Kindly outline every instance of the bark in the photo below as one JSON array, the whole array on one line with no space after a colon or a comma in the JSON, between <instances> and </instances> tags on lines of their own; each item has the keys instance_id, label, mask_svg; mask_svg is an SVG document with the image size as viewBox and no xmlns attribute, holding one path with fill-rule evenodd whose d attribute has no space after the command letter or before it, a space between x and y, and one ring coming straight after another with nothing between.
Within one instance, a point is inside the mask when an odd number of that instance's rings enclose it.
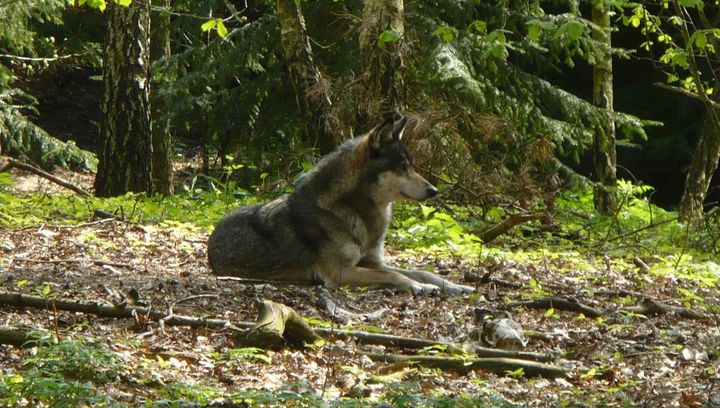
<instances>
[{"instance_id":1,"label":"bark","mask_svg":"<svg viewBox=\"0 0 720 408\"><path fill-rule=\"evenodd\" d=\"M107 12L107 23L103 80L105 88L98 171L96 176L95 185L96 196L115 196L130 192L143 192L152 193L152 143L149 95L150 87L149 41L150 29L150 2L132 2L130 6L125 7L109 1Z\"/></svg>"},{"instance_id":2,"label":"bark","mask_svg":"<svg viewBox=\"0 0 720 408\"><path fill-rule=\"evenodd\" d=\"M385 118L390 117L396 112L407 110L404 84L402 79L401 68L403 64L401 54L404 38L404 0L365 0L363 4L363 23L359 38L361 68L367 88L365 93L360 97L359 116L359 125L366 128L369 123L376 121L377 116ZM381 48L378 43L379 36L386 31L391 31L399 36L399 40L394 42L388 42Z\"/></svg>"},{"instance_id":3,"label":"bark","mask_svg":"<svg viewBox=\"0 0 720 408\"><path fill-rule=\"evenodd\" d=\"M154 192L165 195L172 195L174 191L173 180L173 144L169 121L160 119L165 108L160 98L156 98L156 94L151 93L152 146L152 177ZM153 62L171 57L170 28L170 13L159 11L151 15L151 28L150 57ZM152 4L167 9L171 7L170 0L153 0Z\"/></svg>"},{"instance_id":4,"label":"bark","mask_svg":"<svg viewBox=\"0 0 720 408\"><path fill-rule=\"evenodd\" d=\"M596 210L604 214L612 214L617 207L616 186L616 164L615 127L611 114L613 110L613 74L612 65L610 11L609 6L604 0L593 0L592 20L598 29L593 29L592 38L604 45L606 49L595 64L593 70L593 103L597 106L607 110L604 126L594 129L593 151L594 165L597 181L594 191L594 202Z\"/></svg>"},{"instance_id":5,"label":"bark","mask_svg":"<svg viewBox=\"0 0 720 408\"><path fill-rule=\"evenodd\" d=\"M306 142L318 146L323 154L331 151L343 141L344 137L338 119L331 113L332 101L328 82L323 76L319 68L314 61L313 51L308 38L304 17L298 0L277 0L277 17L281 33L281 43L291 82L295 92L296 102L305 126L305 136Z\"/></svg>"}]
</instances>

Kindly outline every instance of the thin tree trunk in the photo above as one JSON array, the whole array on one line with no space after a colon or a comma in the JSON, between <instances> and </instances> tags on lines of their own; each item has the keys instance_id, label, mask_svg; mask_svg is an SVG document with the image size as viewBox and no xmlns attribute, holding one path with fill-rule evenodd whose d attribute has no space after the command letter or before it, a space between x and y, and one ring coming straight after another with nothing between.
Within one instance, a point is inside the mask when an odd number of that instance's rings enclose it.
<instances>
[{"instance_id":1,"label":"thin tree trunk","mask_svg":"<svg viewBox=\"0 0 720 408\"><path fill-rule=\"evenodd\" d=\"M365 76L366 92L360 98L358 120L361 127L365 127L380 117L390 117L397 111L406 111L405 89L400 70L402 66L401 50L403 46L404 36L404 0L366 0L363 4L363 24L359 37L361 69ZM386 31L391 32L398 36L398 41L386 42L382 48L378 42L379 36Z\"/></svg>"},{"instance_id":2,"label":"thin tree trunk","mask_svg":"<svg viewBox=\"0 0 720 408\"><path fill-rule=\"evenodd\" d=\"M602 128L595 129L593 148L594 166L597 179L597 183L594 192L594 202L596 210L604 214L611 214L617 208L616 185L617 181L616 176L615 126L610 114L613 109L613 80L609 5L605 1L593 1L592 20L597 27L592 33L593 39L603 44L607 49L594 65L593 76L593 103L597 106L607 110L606 122Z\"/></svg>"},{"instance_id":3,"label":"thin tree trunk","mask_svg":"<svg viewBox=\"0 0 720 408\"><path fill-rule=\"evenodd\" d=\"M693 155L686 179L685 187L679 210L681 221L689 222L700 219L703 213L703 205L712 177L717 169L720 156L720 120L720 110L707 106L708 111L702 131ZM715 96L715 101L720 98Z\"/></svg>"},{"instance_id":4,"label":"thin tree trunk","mask_svg":"<svg viewBox=\"0 0 720 408\"><path fill-rule=\"evenodd\" d=\"M102 125L98 171L95 182L96 196L115 196L130 192L143 192L152 193L151 164L152 149L151 126L149 99L149 51L150 11L149 2L132 2L130 6L125 7L109 1L107 12L107 24L103 81L105 89L103 104L104 117Z\"/></svg>"},{"instance_id":5,"label":"thin tree trunk","mask_svg":"<svg viewBox=\"0 0 720 408\"><path fill-rule=\"evenodd\" d=\"M343 141L344 137L337 119L330 111L332 104L328 81L324 79L320 70L314 61L313 53L307 33L304 19L299 1L291 0L277 0L277 17L281 30L281 43L290 78L295 92L297 104L304 122L306 142L317 145L324 154L331 151Z\"/></svg>"},{"instance_id":6,"label":"thin tree trunk","mask_svg":"<svg viewBox=\"0 0 720 408\"><path fill-rule=\"evenodd\" d=\"M154 192L166 195L172 195L174 191L173 180L173 144L169 121L160 119L165 108L160 99L151 93L152 139L153 152L152 157L152 176ZM170 32L170 14L163 11L157 11L151 17L151 26L150 57L153 62L170 57L171 53ZM170 0L153 0L153 4L165 8L170 8Z\"/></svg>"}]
</instances>

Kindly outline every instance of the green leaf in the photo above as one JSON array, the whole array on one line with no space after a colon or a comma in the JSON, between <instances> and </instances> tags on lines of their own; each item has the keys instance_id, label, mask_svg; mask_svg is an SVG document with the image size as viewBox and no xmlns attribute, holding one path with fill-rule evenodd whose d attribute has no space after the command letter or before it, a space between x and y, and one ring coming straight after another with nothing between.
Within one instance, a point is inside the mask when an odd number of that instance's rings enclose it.
<instances>
[{"instance_id":1,"label":"green leaf","mask_svg":"<svg viewBox=\"0 0 720 408\"><path fill-rule=\"evenodd\" d=\"M553 316L555 314L555 310L554 308L550 308L545 312L544 317L548 318Z\"/></svg>"},{"instance_id":2,"label":"green leaf","mask_svg":"<svg viewBox=\"0 0 720 408\"><path fill-rule=\"evenodd\" d=\"M217 19L217 25L216 27L218 35L223 38L227 36L228 32L227 28L226 27L222 21L222 20Z\"/></svg>"},{"instance_id":3,"label":"green leaf","mask_svg":"<svg viewBox=\"0 0 720 408\"><path fill-rule=\"evenodd\" d=\"M377 43L380 48L384 48L387 43L393 42L397 42L400 38L400 34L393 30L384 30L378 37L378 41Z\"/></svg>"},{"instance_id":4,"label":"green leaf","mask_svg":"<svg viewBox=\"0 0 720 408\"><path fill-rule=\"evenodd\" d=\"M706 47L708 43L707 37L704 32L699 31L695 33L695 44L698 48L702 49Z\"/></svg>"},{"instance_id":5,"label":"green leaf","mask_svg":"<svg viewBox=\"0 0 720 408\"><path fill-rule=\"evenodd\" d=\"M484 33L485 32L487 28L487 24L485 21L481 20L476 20L470 24L470 27L476 31L480 33Z\"/></svg>"},{"instance_id":6,"label":"green leaf","mask_svg":"<svg viewBox=\"0 0 720 408\"><path fill-rule=\"evenodd\" d=\"M535 42L539 42L540 36L541 29L539 25L530 25L528 32L528 37L531 41Z\"/></svg>"},{"instance_id":7,"label":"green leaf","mask_svg":"<svg viewBox=\"0 0 720 408\"><path fill-rule=\"evenodd\" d=\"M121 6L128 7L132 2L132 0L114 0L116 4L120 5Z\"/></svg>"},{"instance_id":8,"label":"green leaf","mask_svg":"<svg viewBox=\"0 0 720 408\"><path fill-rule=\"evenodd\" d=\"M201 28L203 32L206 32L216 27L218 20L216 19L211 19L213 20L209 20L201 25Z\"/></svg>"},{"instance_id":9,"label":"green leaf","mask_svg":"<svg viewBox=\"0 0 720 408\"><path fill-rule=\"evenodd\" d=\"M455 29L447 26L437 28L435 31L433 31L432 35L440 37L445 43L451 42L455 37Z\"/></svg>"}]
</instances>

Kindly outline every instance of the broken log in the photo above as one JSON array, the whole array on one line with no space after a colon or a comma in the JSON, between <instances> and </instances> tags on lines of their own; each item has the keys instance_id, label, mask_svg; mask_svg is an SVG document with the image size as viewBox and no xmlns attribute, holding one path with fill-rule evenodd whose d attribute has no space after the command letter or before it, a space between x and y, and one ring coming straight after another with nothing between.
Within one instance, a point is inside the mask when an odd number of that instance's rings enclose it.
<instances>
[{"instance_id":1,"label":"broken log","mask_svg":"<svg viewBox=\"0 0 720 408\"><path fill-rule=\"evenodd\" d=\"M266 300L258 301L258 321L246 331L238 332L236 338L237 343L245 347L255 347L269 349L282 348L287 342L296 346L315 343L320 338L300 314L293 309L285 305Z\"/></svg>"},{"instance_id":2,"label":"broken log","mask_svg":"<svg viewBox=\"0 0 720 408\"><path fill-rule=\"evenodd\" d=\"M430 368L438 368L446 370L452 370L463 373L478 369L495 373L501 375L506 375L511 372L515 372L522 368L524 375L530 377L539 376L547 378L557 378L567 376L567 371L560 367L532 361L507 358L468 358L418 355L405 355L378 353L361 352L361 354L365 355L374 361L393 363L402 362L415 363L422 366Z\"/></svg>"}]
</instances>

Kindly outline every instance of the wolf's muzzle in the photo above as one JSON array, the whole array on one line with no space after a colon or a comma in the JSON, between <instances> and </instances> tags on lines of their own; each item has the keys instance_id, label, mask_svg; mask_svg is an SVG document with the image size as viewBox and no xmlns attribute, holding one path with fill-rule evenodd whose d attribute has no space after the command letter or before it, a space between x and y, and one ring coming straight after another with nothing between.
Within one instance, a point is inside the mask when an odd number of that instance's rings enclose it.
<instances>
[{"instance_id":1,"label":"wolf's muzzle","mask_svg":"<svg viewBox=\"0 0 720 408\"><path fill-rule=\"evenodd\" d=\"M435 197L439 192L439 190L434 186L430 185L426 190L426 196L429 198Z\"/></svg>"}]
</instances>

